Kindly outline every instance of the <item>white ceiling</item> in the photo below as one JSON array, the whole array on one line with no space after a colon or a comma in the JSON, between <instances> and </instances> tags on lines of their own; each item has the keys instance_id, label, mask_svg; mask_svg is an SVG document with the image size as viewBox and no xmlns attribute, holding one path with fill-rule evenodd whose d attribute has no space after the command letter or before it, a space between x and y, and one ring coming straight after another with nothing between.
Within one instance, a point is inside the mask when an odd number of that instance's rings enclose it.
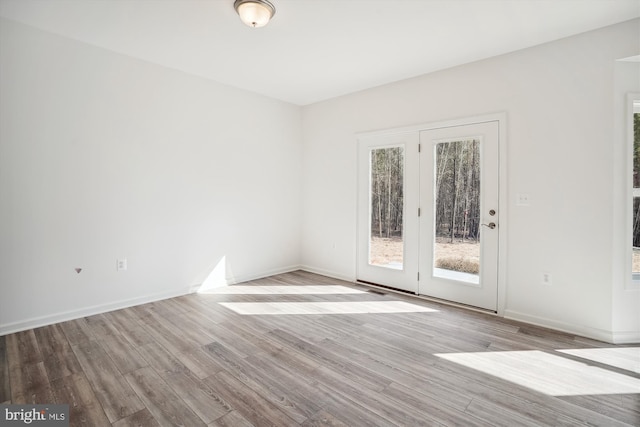
<instances>
[{"instance_id":1,"label":"white ceiling","mask_svg":"<svg viewBox=\"0 0 640 427\"><path fill-rule=\"evenodd\" d=\"M304 105L341 95L521 49L631 19L640 17L640 0L271 0L277 10L275 17L265 28L253 29L242 24L233 8L233 0L0 0L0 15L54 33L131 56L299 105Z\"/></svg>"}]
</instances>

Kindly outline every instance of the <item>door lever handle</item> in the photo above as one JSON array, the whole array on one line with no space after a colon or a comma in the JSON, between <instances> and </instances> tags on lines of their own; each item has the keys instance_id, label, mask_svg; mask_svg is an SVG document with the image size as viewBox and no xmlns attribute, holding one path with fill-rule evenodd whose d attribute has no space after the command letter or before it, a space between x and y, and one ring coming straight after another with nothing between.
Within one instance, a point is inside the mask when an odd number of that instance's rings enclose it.
<instances>
[{"instance_id":1,"label":"door lever handle","mask_svg":"<svg viewBox=\"0 0 640 427\"><path fill-rule=\"evenodd\" d=\"M490 224L482 224L480 225L485 226L491 229L495 229L496 228L496 224L493 222L488 223Z\"/></svg>"}]
</instances>

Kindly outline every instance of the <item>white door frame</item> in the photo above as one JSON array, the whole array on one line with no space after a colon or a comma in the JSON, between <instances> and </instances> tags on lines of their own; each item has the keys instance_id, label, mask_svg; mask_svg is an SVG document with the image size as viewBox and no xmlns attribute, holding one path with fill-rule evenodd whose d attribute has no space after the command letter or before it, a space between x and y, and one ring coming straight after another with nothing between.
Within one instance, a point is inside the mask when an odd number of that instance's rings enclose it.
<instances>
[{"instance_id":1,"label":"white door frame","mask_svg":"<svg viewBox=\"0 0 640 427\"><path fill-rule=\"evenodd\" d=\"M498 210L500 214L498 261L498 279L497 312L498 316L504 316L507 291L507 262L508 208L507 165L507 116L506 112L502 112L435 122L425 123L411 126L357 133L357 139L402 133L413 132L419 133L421 131L454 126L459 126L497 121L499 125L498 133L499 143L499 168L498 173L499 193L499 203Z\"/></svg>"}]
</instances>

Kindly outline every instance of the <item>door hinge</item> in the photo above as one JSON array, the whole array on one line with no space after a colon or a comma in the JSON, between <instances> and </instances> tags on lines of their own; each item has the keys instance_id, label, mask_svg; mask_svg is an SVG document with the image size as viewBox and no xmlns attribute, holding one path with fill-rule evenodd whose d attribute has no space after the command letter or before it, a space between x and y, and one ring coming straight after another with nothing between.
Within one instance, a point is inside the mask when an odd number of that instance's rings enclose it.
<instances>
[{"instance_id":1,"label":"door hinge","mask_svg":"<svg viewBox=\"0 0 640 427\"><path fill-rule=\"evenodd\" d=\"M420 154L421 150L421 144L418 144L418 151Z\"/></svg>"},{"instance_id":2,"label":"door hinge","mask_svg":"<svg viewBox=\"0 0 640 427\"><path fill-rule=\"evenodd\" d=\"M421 214L421 210L419 207L418 209L418 216L419 218Z\"/></svg>"},{"instance_id":3,"label":"door hinge","mask_svg":"<svg viewBox=\"0 0 640 427\"><path fill-rule=\"evenodd\" d=\"M417 274L417 280L419 281L420 280L419 275L419 271Z\"/></svg>"}]
</instances>

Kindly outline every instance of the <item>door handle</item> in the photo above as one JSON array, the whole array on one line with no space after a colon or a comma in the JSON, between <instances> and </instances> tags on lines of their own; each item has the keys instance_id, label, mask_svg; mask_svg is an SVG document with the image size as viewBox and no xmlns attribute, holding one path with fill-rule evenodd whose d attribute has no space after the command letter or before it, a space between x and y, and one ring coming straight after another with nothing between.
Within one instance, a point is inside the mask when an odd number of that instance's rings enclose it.
<instances>
[{"instance_id":1,"label":"door handle","mask_svg":"<svg viewBox=\"0 0 640 427\"><path fill-rule=\"evenodd\" d=\"M485 226L491 229L495 229L496 228L496 224L493 222L488 223L490 224L482 224L480 225Z\"/></svg>"}]
</instances>

